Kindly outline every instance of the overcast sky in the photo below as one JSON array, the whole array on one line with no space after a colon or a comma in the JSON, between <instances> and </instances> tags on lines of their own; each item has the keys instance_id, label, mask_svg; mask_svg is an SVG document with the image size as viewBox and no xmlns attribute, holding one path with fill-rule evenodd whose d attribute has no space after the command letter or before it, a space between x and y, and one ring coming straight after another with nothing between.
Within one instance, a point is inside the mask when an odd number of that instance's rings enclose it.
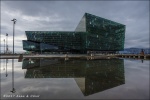
<instances>
[{"instance_id":1,"label":"overcast sky","mask_svg":"<svg viewBox=\"0 0 150 100\"><path fill-rule=\"evenodd\" d=\"M9 41L8 40L9 49L12 50L12 40L13 24L11 20L16 17L17 21L15 29L15 52L19 51L23 51L22 46L22 40L26 40L25 31L74 31L80 20L84 14L85 12L108 19L121 23L125 25L126 25L125 42L125 48L134 47L148 48L149 46L149 1L95 1L44 1L40 0L42 1L1 1L1 48L3 53L3 46L6 33L10 34L9 35L8 37Z\"/></svg>"}]
</instances>

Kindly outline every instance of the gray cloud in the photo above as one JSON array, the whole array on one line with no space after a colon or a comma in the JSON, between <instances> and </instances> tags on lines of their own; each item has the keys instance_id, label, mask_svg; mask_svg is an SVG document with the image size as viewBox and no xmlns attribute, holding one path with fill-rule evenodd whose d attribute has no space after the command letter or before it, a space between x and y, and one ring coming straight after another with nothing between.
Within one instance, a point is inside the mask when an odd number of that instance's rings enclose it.
<instances>
[{"instance_id":1,"label":"gray cloud","mask_svg":"<svg viewBox=\"0 0 150 100\"><path fill-rule=\"evenodd\" d=\"M138 47L147 48L149 45L149 2L147 1L2 1L1 4L1 27L2 41L4 37L5 39L5 33L8 33L10 37L10 42L13 40L11 39L12 33L12 24L11 20L14 18L18 19L17 20L16 27L16 39L21 38L17 41L18 43L17 47L21 48L17 50L22 50L22 43L21 39L27 39L24 35L25 31L35 31L33 30L42 31L74 31L77 25L84 14L86 12L114 21L121 23L126 25L125 42L125 48L132 47Z\"/></svg>"}]
</instances>

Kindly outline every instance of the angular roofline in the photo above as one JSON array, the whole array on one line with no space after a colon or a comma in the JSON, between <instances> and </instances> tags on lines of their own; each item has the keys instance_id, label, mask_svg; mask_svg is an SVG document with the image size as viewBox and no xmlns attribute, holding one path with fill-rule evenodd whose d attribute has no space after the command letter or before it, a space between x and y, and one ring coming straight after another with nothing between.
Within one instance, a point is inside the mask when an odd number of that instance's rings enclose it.
<instances>
[{"instance_id":1,"label":"angular roofline","mask_svg":"<svg viewBox=\"0 0 150 100\"><path fill-rule=\"evenodd\" d=\"M127 26L121 23L115 22L117 21L112 21L112 20L101 17L100 17L96 15L95 15L85 12L84 16L85 15L86 17L87 14L97 17L104 19L109 21L114 22L118 24L120 24L124 26Z\"/></svg>"},{"instance_id":2,"label":"angular roofline","mask_svg":"<svg viewBox=\"0 0 150 100\"><path fill-rule=\"evenodd\" d=\"M28 32L66 32L79 33L85 33L87 32L83 32L71 31L25 31L25 33Z\"/></svg>"}]
</instances>

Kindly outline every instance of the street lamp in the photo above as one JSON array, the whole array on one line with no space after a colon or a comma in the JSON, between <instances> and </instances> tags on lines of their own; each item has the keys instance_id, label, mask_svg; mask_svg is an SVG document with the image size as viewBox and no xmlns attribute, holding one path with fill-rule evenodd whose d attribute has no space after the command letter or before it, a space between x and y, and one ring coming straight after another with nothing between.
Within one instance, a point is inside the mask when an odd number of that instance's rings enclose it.
<instances>
[{"instance_id":1,"label":"street lamp","mask_svg":"<svg viewBox=\"0 0 150 100\"><path fill-rule=\"evenodd\" d=\"M14 59L12 59L12 90L9 92L15 93L16 91L14 87ZM16 19L14 19L10 21L13 21L13 56L14 54L14 38L15 28L15 24L17 20Z\"/></svg>"},{"instance_id":2,"label":"street lamp","mask_svg":"<svg viewBox=\"0 0 150 100\"><path fill-rule=\"evenodd\" d=\"M6 32L6 55L8 52L8 34Z\"/></svg>"},{"instance_id":3,"label":"street lamp","mask_svg":"<svg viewBox=\"0 0 150 100\"><path fill-rule=\"evenodd\" d=\"M5 38L4 40L4 55L5 53Z\"/></svg>"},{"instance_id":4,"label":"street lamp","mask_svg":"<svg viewBox=\"0 0 150 100\"><path fill-rule=\"evenodd\" d=\"M17 20L15 18L12 20L10 21L13 21L13 55L14 53L14 38L15 28L15 24Z\"/></svg>"}]
</instances>

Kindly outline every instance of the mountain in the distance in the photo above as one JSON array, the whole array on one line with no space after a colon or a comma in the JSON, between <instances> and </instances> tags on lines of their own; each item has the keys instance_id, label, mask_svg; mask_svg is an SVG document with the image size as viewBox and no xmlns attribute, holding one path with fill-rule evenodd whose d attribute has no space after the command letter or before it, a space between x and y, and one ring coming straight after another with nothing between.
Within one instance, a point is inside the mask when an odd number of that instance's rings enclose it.
<instances>
[{"instance_id":1,"label":"mountain in the distance","mask_svg":"<svg viewBox=\"0 0 150 100\"><path fill-rule=\"evenodd\" d=\"M145 54L150 54L150 48L126 48L122 51L120 51L120 53L131 54L137 54L141 53L142 49L143 50Z\"/></svg>"}]
</instances>

